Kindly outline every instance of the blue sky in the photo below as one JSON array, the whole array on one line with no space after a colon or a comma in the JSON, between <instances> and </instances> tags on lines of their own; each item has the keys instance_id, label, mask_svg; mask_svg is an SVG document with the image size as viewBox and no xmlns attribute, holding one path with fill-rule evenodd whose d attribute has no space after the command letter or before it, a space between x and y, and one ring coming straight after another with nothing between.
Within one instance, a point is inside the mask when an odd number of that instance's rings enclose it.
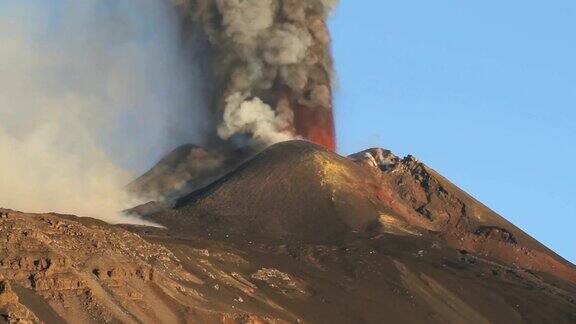
<instances>
[{"instance_id":1,"label":"blue sky","mask_svg":"<svg viewBox=\"0 0 576 324\"><path fill-rule=\"evenodd\" d=\"M339 151L349 153L371 146L385 147L401 155L413 154L515 224L574 263L576 259L576 171L574 167L576 156L576 44L573 39L576 28L576 0L528 1L460 1L452 0L430 1L341 1L331 21L338 81L336 103Z\"/></svg>"}]
</instances>

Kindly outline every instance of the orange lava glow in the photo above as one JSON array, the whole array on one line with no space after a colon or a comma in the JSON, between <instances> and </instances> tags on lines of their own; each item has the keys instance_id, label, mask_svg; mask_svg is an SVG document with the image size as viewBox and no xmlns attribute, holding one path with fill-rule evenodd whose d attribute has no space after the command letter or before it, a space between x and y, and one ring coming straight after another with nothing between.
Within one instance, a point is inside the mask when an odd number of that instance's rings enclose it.
<instances>
[{"instance_id":1,"label":"orange lava glow","mask_svg":"<svg viewBox=\"0 0 576 324\"><path fill-rule=\"evenodd\" d=\"M333 114L331 110L327 109L313 109L301 106L294 109L295 117L294 126L297 134L305 139L323 146L333 151L336 151L336 140Z\"/></svg>"}]
</instances>

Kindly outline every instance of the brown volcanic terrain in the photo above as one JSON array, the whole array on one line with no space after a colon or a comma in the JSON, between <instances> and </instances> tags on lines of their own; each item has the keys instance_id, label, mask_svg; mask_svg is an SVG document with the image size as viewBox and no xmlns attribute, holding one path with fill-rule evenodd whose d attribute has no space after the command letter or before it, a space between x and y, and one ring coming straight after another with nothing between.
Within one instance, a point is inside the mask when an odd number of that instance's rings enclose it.
<instances>
[{"instance_id":1,"label":"brown volcanic terrain","mask_svg":"<svg viewBox=\"0 0 576 324\"><path fill-rule=\"evenodd\" d=\"M398 158L388 151L373 149L345 158L311 143L295 141L274 145L207 187L179 199L174 206L148 204L133 210L167 228L114 226L90 219L59 215L35 215L3 210L0 220L0 314L9 321L23 320L51 322L176 322L255 323L267 322L310 323L576 323L576 268L412 157Z\"/></svg>"},{"instance_id":2,"label":"brown volcanic terrain","mask_svg":"<svg viewBox=\"0 0 576 324\"><path fill-rule=\"evenodd\" d=\"M222 145L220 148L209 150L195 145L187 144L177 148L165 156L151 169L128 185L127 189L138 196L152 200L164 200L169 201L209 184L217 179L223 174L232 170L253 154L251 148L232 150Z\"/></svg>"}]
</instances>

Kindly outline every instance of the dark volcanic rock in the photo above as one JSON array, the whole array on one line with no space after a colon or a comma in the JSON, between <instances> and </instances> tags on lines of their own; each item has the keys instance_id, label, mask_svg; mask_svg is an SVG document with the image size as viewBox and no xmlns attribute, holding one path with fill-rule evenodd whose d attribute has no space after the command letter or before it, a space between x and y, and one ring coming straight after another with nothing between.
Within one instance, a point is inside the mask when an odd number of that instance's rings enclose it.
<instances>
[{"instance_id":1,"label":"dark volcanic rock","mask_svg":"<svg viewBox=\"0 0 576 324\"><path fill-rule=\"evenodd\" d=\"M476 230L475 234L482 237L486 239L496 240L507 243L514 244L518 243L514 235L505 229L494 226L481 226Z\"/></svg>"},{"instance_id":2,"label":"dark volcanic rock","mask_svg":"<svg viewBox=\"0 0 576 324\"><path fill-rule=\"evenodd\" d=\"M225 147L210 150L188 143L177 148L165 156L150 170L128 185L128 190L141 198L152 200L164 200L168 201L207 185L231 170L253 153L249 150L231 150Z\"/></svg>"}]
</instances>

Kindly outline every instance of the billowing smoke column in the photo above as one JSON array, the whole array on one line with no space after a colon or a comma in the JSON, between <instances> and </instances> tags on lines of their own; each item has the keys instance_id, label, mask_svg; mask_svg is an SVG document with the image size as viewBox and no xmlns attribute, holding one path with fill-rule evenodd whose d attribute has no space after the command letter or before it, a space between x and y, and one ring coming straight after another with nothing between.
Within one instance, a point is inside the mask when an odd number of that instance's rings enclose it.
<instances>
[{"instance_id":1,"label":"billowing smoke column","mask_svg":"<svg viewBox=\"0 0 576 324\"><path fill-rule=\"evenodd\" d=\"M208 46L207 54L210 58L210 79L216 83L213 101L218 136L222 139L247 139L253 144L263 146L294 138L305 138L335 150L335 136L332 109L332 60L330 50L330 36L327 28L326 19L337 0L174 0L184 14L184 18L193 31L201 31Z\"/></svg>"}]
</instances>

